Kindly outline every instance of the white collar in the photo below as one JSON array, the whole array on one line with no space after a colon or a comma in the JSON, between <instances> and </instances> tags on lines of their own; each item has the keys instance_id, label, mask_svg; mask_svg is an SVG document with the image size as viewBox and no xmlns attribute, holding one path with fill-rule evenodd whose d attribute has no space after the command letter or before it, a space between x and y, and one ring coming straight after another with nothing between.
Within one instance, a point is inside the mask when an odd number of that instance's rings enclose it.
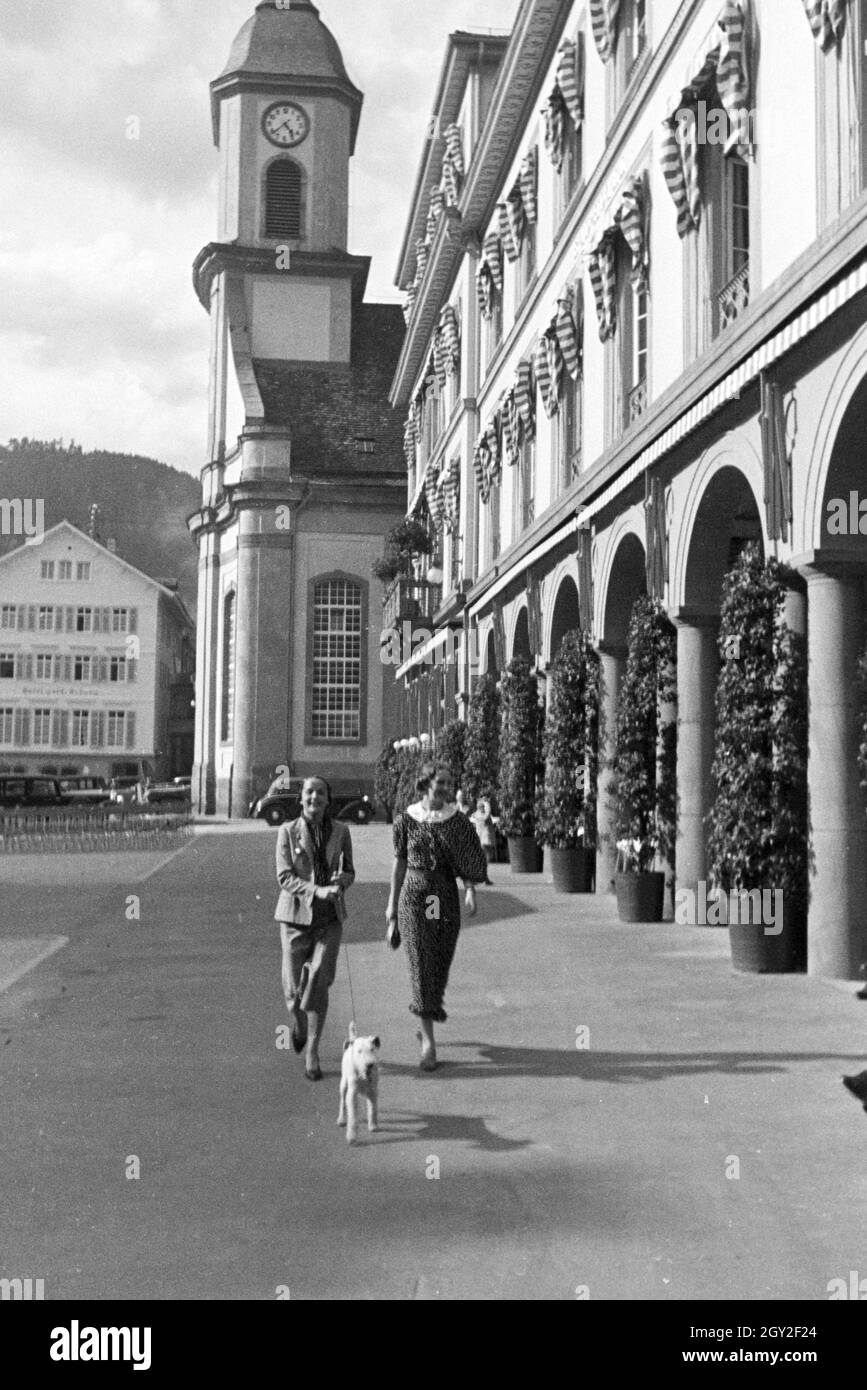
<instances>
[{"instance_id":1,"label":"white collar","mask_svg":"<svg viewBox=\"0 0 867 1390\"><path fill-rule=\"evenodd\" d=\"M457 813L458 807L452 803L441 810L428 810L421 801L407 807L406 813L418 823L441 823L450 819Z\"/></svg>"}]
</instances>

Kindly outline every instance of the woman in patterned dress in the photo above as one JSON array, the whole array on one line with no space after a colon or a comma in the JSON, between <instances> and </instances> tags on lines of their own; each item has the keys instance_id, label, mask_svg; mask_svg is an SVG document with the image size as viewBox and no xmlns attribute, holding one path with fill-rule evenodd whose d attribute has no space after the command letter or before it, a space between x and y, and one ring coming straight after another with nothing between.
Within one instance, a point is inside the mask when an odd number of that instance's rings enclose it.
<instances>
[{"instance_id":1,"label":"woman in patterned dress","mask_svg":"<svg viewBox=\"0 0 867 1390\"><path fill-rule=\"evenodd\" d=\"M395 818L393 829L395 857L391 879L391 888L386 914L388 943L395 948L405 941L412 992L410 1011L420 1019L421 1068L432 1071L437 1066L433 1023L446 1021L443 999L460 929L460 905L456 878L464 880L465 900L469 916L476 912L475 884L487 879L487 863L479 839L466 817L453 805L454 780L448 767L426 767L415 786L422 799Z\"/></svg>"}]
</instances>

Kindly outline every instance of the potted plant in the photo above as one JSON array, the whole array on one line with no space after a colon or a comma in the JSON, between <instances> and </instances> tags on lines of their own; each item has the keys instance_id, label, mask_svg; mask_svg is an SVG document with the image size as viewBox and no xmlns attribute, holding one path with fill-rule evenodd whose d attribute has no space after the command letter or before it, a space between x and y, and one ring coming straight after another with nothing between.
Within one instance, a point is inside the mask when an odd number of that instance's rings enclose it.
<instances>
[{"instance_id":1,"label":"potted plant","mask_svg":"<svg viewBox=\"0 0 867 1390\"><path fill-rule=\"evenodd\" d=\"M541 872L542 853L535 840L535 805L539 777L541 717L536 679L531 673L529 664L523 657L515 657L506 669L501 682L502 722L500 745L500 769L499 792L502 830L508 841L510 863L514 873Z\"/></svg>"},{"instance_id":2,"label":"potted plant","mask_svg":"<svg viewBox=\"0 0 867 1390\"><path fill-rule=\"evenodd\" d=\"M460 720L453 720L443 726L436 735L436 761L449 767L453 775L456 791L463 787L465 756L467 737L467 724Z\"/></svg>"},{"instance_id":3,"label":"potted plant","mask_svg":"<svg viewBox=\"0 0 867 1390\"><path fill-rule=\"evenodd\" d=\"M660 707L675 700L676 633L659 602L644 595L634 603L629 623L627 662L618 705L613 766L613 785L618 856L615 881L619 917L626 922L659 922L663 918L665 873L654 867L657 856L672 857L675 832L675 781L676 727L673 721L662 730L660 726Z\"/></svg>"},{"instance_id":4,"label":"potted plant","mask_svg":"<svg viewBox=\"0 0 867 1390\"><path fill-rule=\"evenodd\" d=\"M433 547L433 541L426 527L414 518L406 518L391 529L386 538L384 555L374 560L371 569L372 575L386 585L391 583L399 576L410 575L413 557L431 554Z\"/></svg>"},{"instance_id":5,"label":"potted plant","mask_svg":"<svg viewBox=\"0 0 867 1390\"><path fill-rule=\"evenodd\" d=\"M466 793L471 801L483 797L495 803L497 809L501 704L496 677L492 674L485 674L478 678L469 703L463 773Z\"/></svg>"},{"instance_id":6,"label":"potted plant","mask_svg":"<svg viewBox=\"0 0 867 1390\"><path fill-rule=\"evenodd\" d=\"M749 545L724 580L720 632L721 673L717 690L715 754L712 770L717 794L707 820L711 892L726 903L717 920L728 921L734 969L762 973L798 970L806 967L806 917L808 861L807 800L807 668L804 638L783 621L789 574L775 559L764 562L757 546Z\"/></svg>"},{"instance_id":7,"label":"potted plant","mask_svg":"<svg viewBox=\"0 0 867 1390\"><path fill-rule=\"evenodd\" d=\"M555 890L568 893L592 891L595 865L599 660L583 632L577 630L565 634L550 672L543 741L545 770L544 785L539 800L536 830L537 841L548 848Z\"/></svg>"},{"instance_id":8,"label":"potted plant","mask_svg":"<svg viewBox=\"0 0 867 1390\"><path fill-rule=\"evenodd\" d=\"M418 798L416 783L425 762L429 760L429 753L419 737L414 736L399 741L398 754L398 778L394 812L404 812L408 806L416 802Z\"/></svg>"}]
</instances>

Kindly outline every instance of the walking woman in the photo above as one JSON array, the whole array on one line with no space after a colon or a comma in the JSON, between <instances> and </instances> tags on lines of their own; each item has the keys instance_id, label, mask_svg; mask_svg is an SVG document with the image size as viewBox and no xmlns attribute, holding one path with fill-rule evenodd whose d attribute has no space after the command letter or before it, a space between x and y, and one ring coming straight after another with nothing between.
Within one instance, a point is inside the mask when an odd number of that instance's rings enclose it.
<instances>
[{"instance_id":1,"label":"walking woman","mask_svg":"<svg viewBox=\"0 0 867 1390\"><path fill-rule=\"evenodd\" d=\"M476 909L475 884L485 881L488 866L479 839L467 819L453 803L454 780L448 767L425 767L415 787L422 799L394 819L393 836L395 856L391 878L391 888L386 914L388 943L394 948L405 942L410 974L412 1001L409 1009L420 1019L421 1068L432 1071L437 1065L433 1023L446 1021L443 999L460 929L460 906L456 878L463 879L468 913L473 916Z\"/></svg>"},{"instance_id":2,"label":"walking woman","mask_svg":"<svg viewBox=\"0 0 867 1390\"><path fill-rule=\"evenodd\" d=\"M282 980L286 1003L293 1020L292 1042L296 1053L306 1049L305 1073L309 1080L321 1080L319 1045L328 1009L328 991L334 980L346 911L343 895L355 879L349 827L330 818L330 788L324 778L310 777L304 781L301 794L302 816L279 827L276 851L277 877L281 890L274 918L280 923L282 954Z\"/></svg>"}]
</instances>

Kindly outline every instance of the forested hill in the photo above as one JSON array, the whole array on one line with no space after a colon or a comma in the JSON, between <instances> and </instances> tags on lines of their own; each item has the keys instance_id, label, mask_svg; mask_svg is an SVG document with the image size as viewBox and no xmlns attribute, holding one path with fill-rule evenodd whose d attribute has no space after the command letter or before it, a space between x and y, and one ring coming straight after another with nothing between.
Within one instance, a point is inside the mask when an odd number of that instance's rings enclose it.
<instances>
[{"instance_id":1,"label":"forested hill","mask_svg":"<svg viewBox=\"0 0 867 1390\"><path fill-rule=\"evenodd\" d=\"M196 611L197 556L185 519L199 505L200 491L196 478L150 458L100 451L84 453L79 445L21 439L0 446L0 498L44 499L46 530L65 518L88 533L92 503L99 504L96 538L104 544L114 537L117 554L153 578L173 578L179 580L181 596L194 619ZM0 534L0 555L20 544L20 538Z\"/></svg>"}]
</instances>

